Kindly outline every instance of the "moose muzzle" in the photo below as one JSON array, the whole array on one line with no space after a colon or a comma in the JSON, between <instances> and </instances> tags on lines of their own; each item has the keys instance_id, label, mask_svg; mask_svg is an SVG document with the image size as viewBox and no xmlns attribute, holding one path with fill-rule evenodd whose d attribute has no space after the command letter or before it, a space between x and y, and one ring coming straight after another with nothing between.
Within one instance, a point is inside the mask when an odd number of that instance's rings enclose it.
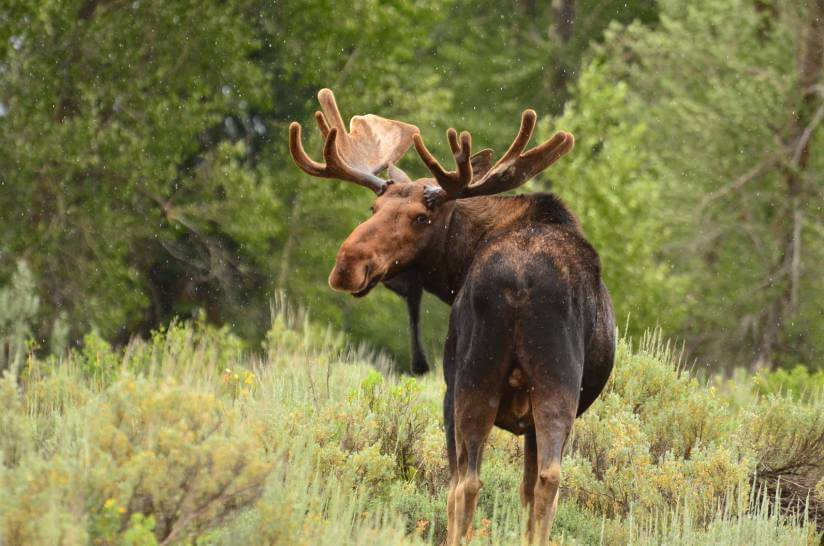
<instances>
[{"instance_id":1,"label":"moose muzzle","mask_svg":"<svg viewBox=\"0 0 824 546\"><path fill-rule=\"evenodd\" d=\"M335 290L348 292L357 297L365 296L381 280L381 276L375 267L375 261L370 253L355 249L342 247L336 260L335 266L329 276L329 286Z\"/></svg>"}]
</instances>

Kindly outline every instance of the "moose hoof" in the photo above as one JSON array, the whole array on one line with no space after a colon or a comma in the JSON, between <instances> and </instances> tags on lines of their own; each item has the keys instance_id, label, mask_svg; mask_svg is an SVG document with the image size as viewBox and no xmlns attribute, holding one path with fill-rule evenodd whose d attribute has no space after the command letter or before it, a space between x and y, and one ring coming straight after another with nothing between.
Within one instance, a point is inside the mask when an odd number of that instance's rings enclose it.
<instances>
[{"instance_id":1,"label":"moose hoof","mask_svg":"<svg viewBox=\"0 0 824 546\"><path fill-rule=\"evenodd\" d=\"M411 365L411 371L413 375L422 375L426 373L431 369L425 357L421 357L419 358L414 358Z\"/></svg>"}]
</instances>

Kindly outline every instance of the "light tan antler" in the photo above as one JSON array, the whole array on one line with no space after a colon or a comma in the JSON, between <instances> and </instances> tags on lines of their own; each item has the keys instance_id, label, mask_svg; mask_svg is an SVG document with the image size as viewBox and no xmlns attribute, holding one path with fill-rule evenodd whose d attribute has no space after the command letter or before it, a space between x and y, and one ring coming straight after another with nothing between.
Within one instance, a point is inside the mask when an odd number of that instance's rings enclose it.
<instances>
[{"instance_id":1,"label":"light tan antler","mask_svg":"<svg viewBox=\"0 0 824 546\"><path fill-rule=\"evenodd\" d=\"M536 113L529 108L523 112L519 131L510 147L501 159L490 168L491 152L486 149L470 157L471 138L468 132L461 133L461 145L458 146L456 132L451 128L448 133L449 141L458 169L452 172L446 172L426 148L420 135L414 135L415 148L444 192L443 198L448 200L453 199L501 193L516 188L547 168L559 158L570 151L574 146L574 138L572 134L560 131L545 142L525 152L524 151L533 133L537 118Z\"/></svg>"},{"instance_id":2,"label":"light tan antler","mask_svg":"<svg viewBox=\"0 0 824 546\"><path fill-rule=\"evenodd\" d=\"M349 133L346 130L332 91L328 89L321 89L317 95L322 111L316 112L315 118L324 139L323 155L325 163L316 162L307 155L302 145L300 124L296 122L290 124L289 145L291 154L296 164L306 173L317 177L334 178L359 184L381 195L388 182L377 175L404 155L411 145L413 136L419 132L417 126L372 115L356 116L351 119Z\"/></svg>"}]
</instances>

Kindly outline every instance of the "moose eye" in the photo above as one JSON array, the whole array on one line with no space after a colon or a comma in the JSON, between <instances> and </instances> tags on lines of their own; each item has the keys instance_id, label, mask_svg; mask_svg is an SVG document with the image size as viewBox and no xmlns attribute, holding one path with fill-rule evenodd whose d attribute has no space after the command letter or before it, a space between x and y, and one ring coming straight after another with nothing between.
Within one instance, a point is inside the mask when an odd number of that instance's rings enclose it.
<instances>
[{"instance_id":1,"label":"moose eye","mask_svg":"<svg viewBox=\"0 0 824 546\"><path fill-rule=\"evenodd\" d=\"M416 216L415 221L416 223L424 225L428 225L431 224L431 220L428 216L424 214L419 214L421 215Z\"/></svg>"}]
</instances>

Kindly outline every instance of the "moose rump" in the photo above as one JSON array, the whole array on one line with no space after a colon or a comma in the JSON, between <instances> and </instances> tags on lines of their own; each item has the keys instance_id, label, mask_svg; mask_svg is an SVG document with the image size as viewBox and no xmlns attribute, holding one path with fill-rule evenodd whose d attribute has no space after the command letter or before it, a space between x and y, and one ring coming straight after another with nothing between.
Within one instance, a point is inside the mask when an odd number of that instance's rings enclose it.
<instances>
[{"instance_id":1,"label":"moose rump","mask_svg":"<svg viewBox=\"0 0 824 546\"><path fill-rule=\"evenodd\" d=\"M467 530L481 484L479 478L483 447L494 425L524 437L525 466L521 490L522 503L531 509L529 534L544 537L557 505L561 455L574 419L578 413L587 350L593 331L585 325L595 323L597 296L601 289L595 252L587 252L588 244L576 235L561 228L538 225L507 233L489 242L477 255L453 306L444 360L444 372L447 385L444 414L450 468L453 477L450 487L449 520L459 537ZM612 323L611 315L602 318ZM565 254L574 250L574 258Z\"/></svg>"}]
</instances>

